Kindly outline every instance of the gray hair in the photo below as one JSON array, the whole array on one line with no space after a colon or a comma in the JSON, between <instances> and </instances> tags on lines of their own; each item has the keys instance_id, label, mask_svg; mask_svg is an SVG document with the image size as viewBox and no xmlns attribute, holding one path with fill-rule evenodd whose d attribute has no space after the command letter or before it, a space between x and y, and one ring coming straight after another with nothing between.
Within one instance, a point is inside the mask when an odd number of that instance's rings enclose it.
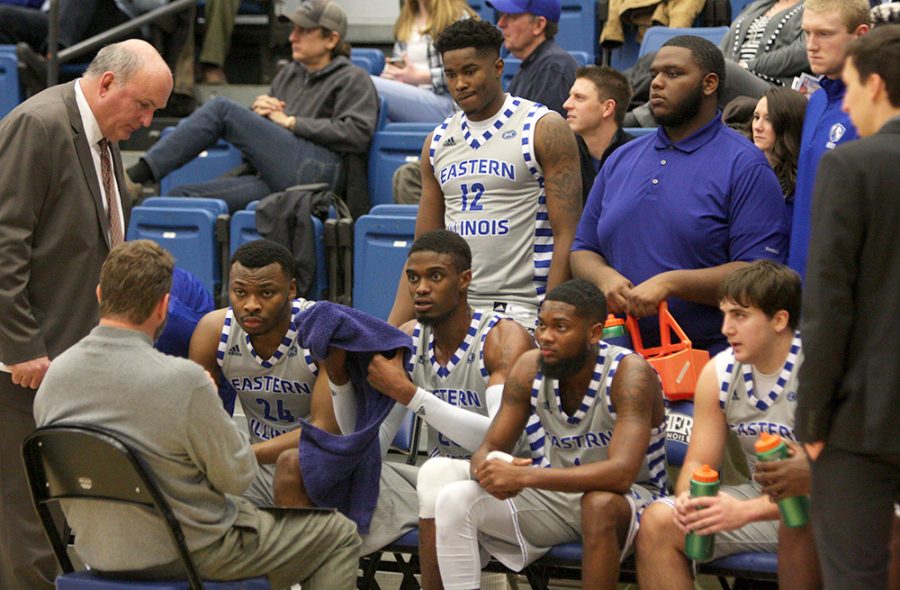
<instances>
[{"instance_id":1,"label":"gray hair","mask_svg":"<svg viewBox=\"0 0 900 590\"><path fill-rule=\"evenodd\" d=\"M84 75L88 77L99 77L105 72L110 71L114 73L119 84L123 84L129 81L136 72L144 66L144 60L141 55L125 46L123 42L103 46L91 62Z\"/></svg>"}]
</instances>

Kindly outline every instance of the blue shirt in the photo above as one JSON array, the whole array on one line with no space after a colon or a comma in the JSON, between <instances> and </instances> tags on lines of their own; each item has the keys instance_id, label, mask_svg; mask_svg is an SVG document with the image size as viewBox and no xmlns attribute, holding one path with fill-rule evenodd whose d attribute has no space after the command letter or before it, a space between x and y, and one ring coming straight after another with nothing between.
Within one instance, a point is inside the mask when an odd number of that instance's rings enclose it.
<instances>
[{"instance_id":1,"label":"blue shirt","mask_svg":"<svg viewBox=\"0 0 900 590\"><path fill-rule=\"evenodd\" d=\"M788 211L777 178L760 150L743 137L725 126L717 116L693 135L673 145L661 126L657 133L633 140L615 151L597 176L578 227L572 251L586 250L601 254L607 262L635 285L666 271L678 269L704 269L732 262L769 258L783 263L788 240ZM696 347L717 352L727 345L720 331L722 314L716 307L669 298L670 310ZM645 346L658 344L658 321L655 317L642 320L641 331Z\"/></svg>"},{"instance_id":2,"label":"blue shirt","mask_svg":"<svg viewBox=\"0 0 900 590\"><path fill-rule=\"evenodd\" d=\"M164 330L154 345L157 350L170 355L187 358L190 340L195 327L203 316L215 308L213 299L201 281L190 273L179 268L175 268L169 302L167 320Z\"/></svg>"},{"instance_id":3,"label":"blue shirt","mask_svg":"<svg viewBox=\"0 0 900 590\"><path fill-rule=\"evenodd\" d=\"M812 94L809 101L803 125L793 209L788 265L804 278L810 235L812 198L816 174L821 157L828 151L840 144L858 138L858 134L848 115L841 110L842 103L846 87L840 79L821 78L821 89Z\"/></svg>"}]
</instances>

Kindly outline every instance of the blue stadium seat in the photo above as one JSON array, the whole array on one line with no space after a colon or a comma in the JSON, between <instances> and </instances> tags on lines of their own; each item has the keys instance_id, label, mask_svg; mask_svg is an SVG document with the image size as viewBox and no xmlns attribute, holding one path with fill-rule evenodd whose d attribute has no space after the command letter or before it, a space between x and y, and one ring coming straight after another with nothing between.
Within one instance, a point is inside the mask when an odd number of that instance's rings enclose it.
<instances>
[{"instance_id":1,"label":"blue stadium seat","mask_svg":"<svg viewBox=\"0 0 900 590\"><path fill-rule=\"evenodd\" d=\"M166 175L160 182L160 192L166 194L173 188L178 186L208 181L223 175L241 164L242 158L239 150L221 139L216 145L202 152L190 162ZM168 127L162 131L161 138L165 137L173 131L174 127Z\"/></svg>"},{"instance_id":2,"label":"blue stadium seat","mask_svg":"<svg viewBox=\"0 0 900 590\"><path fill-rule=\"evenodd\" d=\"M730 0L731 12L731 18L732 22L736 19L739 14L753 1L751 0Z\"/></svg>"},{"instance_id":3,"label":"blue stadium seat","mask_svg":"<svg viewBox=\"0 0 900 590\"><path fill-rule=\"evenodd\" d=\"M231 218L230 227L230 253L233 254L236 249L245 243L262 238L256 229L255 212L258 201L254 201L248 205L246 209L234 213ZM323 236L324 230L323 222L318 217L312 217L314 233L314 242L316 257L316 275L313 287L309 295L311 299L319 300L323 297L328 287L328 275Z\"/></svg>"},{"instance_id":4,"label":"blue stadium seat","mask_svg":"<svg viewBox=\"0 0 900 590\"><path fill-rule=\"evenodd\" d=\"M375 48L353 47L351 53L351 61L356 65L366 70L372 75L378 76L384 68L385 60L385 56L382 50Z\"/></svg>"},{"instance_id":5,"label":"blue stadium seat","mask_svg":"<svg viewBox=\"0 0 900 590\"><path fill-rule=\"evenodd\" d=\"M196 208L207 210L217 216L223 214L227 215L229 211L227 203L224 200L212 198L168 196L157 196L155 197L150 197L141 202L141 206L148 207Z\"/></svg>"},{"instance_id":6,"label":"blue stadium seat","mask_svg":"<svg viewBox=\"0 0 900 590\"><path fill-rule=\"evenodd\" d=\"M487 22L496 23L496 18L495 11L486 4L485 0L468 0L468 4L478 15L481 19Z\"/></svg>"},{"instance_id":7,"label":"blue stadium seat","mask_svg":"<svg viewBox=\"0 0 900 590\"><path fill-rule=\"evenodd\" d=\"M393 132L410 132L421 133L427 135L438 125L432 122L389 122L382 128L386 131Z\"/></svg>"},{"instance_id":8,"label":"blue stadium seat","mask_svg":"<svg viewBox=\"0 0 900 590\"><path fill-rule=\"evenodd\" d=\"M655 134L658 128L655 127L628 127L624 128L625 132L630 134L636 138L646 135Z\"/></svg>"},{"instance_id":9,"label":"blue stadium seat","mask_svg":"<svg viewBox=\"0 0 900 590\"><path fill-rule=\"evenodd\" d=\"M587 65L594 65L593 54L589 54L583 51L569 51L570 55L574 58L576 62L579 67L583 67Z\"/></svg>"},{"instance_id":10,"label":"blue stadium seat","mask_svg":"<svg viewBox=\"0 0 900 590\"><path fill-rule=\"evenodd\" d=\"M196 275L212 293L217 293L221 280L221 265L216 235L216 215L209 211L201 208L188 208L139 206L132 209L127 235L128 240L148 239L158 243L170 252L175 258L177 266Z\"/></svg>"},{"instance_id":11,"label":"blue stadium seat","mask_svg":"<svg viewBox=\"0 0 900 590\"><path fill-rule=\"evenodd\" d=\"M255 211L245 209L234 213L231 218L230 227L230 253L233 254L236 249L245 243L259 239L262 237L258 232L256 228L255 215Z\"/></svg>"},{"instance_id":12,"label":"blue stadium seat","mask_svg":"<svg viewBox=\"0 0 900 590\"><path fill-rule=\"evenodd\" d=\"M23 99L19 83L15 45L0 45L0 118L2 118L17 106Z\"/></svg>"},{"instance_id":13,"label":"blue stadium seat","mask_svg":"<svg viewBox=\"0 0 900 590\"><path fill-rule=\"evenodd\" d=\"M508 55L503 58L504 62L504 67L502 75L502 85L505 92L511 83L512 80L520 68L523 61L510 55Z\"/></svg>"},{"instance_id":14,"label":"blue stadium seat","mask_svg":"<svg viewBox=\"0 0 900 590\"><path fill-rule=\"evenodd\" d=\"M624 34L624 42L620 47L609 50L609 62L610 66L622 72L634 65L638 58L638 54L640 49L640 45L636 40L636 32L635 28L631 26L626 26Z\"/></svg>"},{"instance_id":15,"label":"blue stadium seat","mask_svg":"<svg viewBox=\"0 0 900 590\"><path fill-rule=\"evenodd\" d=\"M710 41L717 46L728 31L728 27L703 27L681 28L674 28L656 26L648 28L643 38L638 55L639 57L658 50L669 39L675 36L682 35L691 35L701 37Z\"/></svg>"},{"instance_id":16,"label":"blue stadium seat","mask_svg":"<svg viewBox=\"0 0 900 590\"><path fill-rule=\"evenodd\" d=\"M409 216L416 217L418 210L418 205L410 204L381 204L373 207L369 212L370 215L391 216Z\"/></svg>"},{"instance_id":17,"label":"blue stadium seat","mask_svg":"<svg viewBox=\"0 0 900 590\"><path fill-rule=\"evenodd\" d=\"M559 22L559 31L555 38L556 42L562 47L570 52L584 52L587 56L586 63L593 63L599 36L597 28L597 0L561 0L561 14Z\"/></svg>"},{"instance_id":18,"label":"blue stadium seat","mask_svg":"<svg viewBox=\"0 0 900 590\"><path fill-rule=\"evenodd\" d=\"M368 168L368 183L370 200L373 205L393 203L392 190L392 179L394 171L403 163L418 161L424 141L435 126L429 124L425 124L411 130L404 129L394 130L396 124L389 124L385 129L377 131L370 146Z\"/></svg>"},{"instance_id":19,"label":"blue stadium seat","mask_svg":"<svg viewBox=\"0 0 900 590\"><path fill-rule=\"evenodd\" d=\"M415 465L417 460L422 421L414 412L407 411L391 444L391 450L406 455L405 463L409 465Z\"/></svg>"},{"instance_id":20,"label":"blue stadium seat","mask_svg":"<svg viewBox=\"0 0 900 590\"><path fill-rule=\"evenodd\" d=\"M382 319L386 319L393 304L396 285L406 261L409 249L414 239L415 217L403 215L389 216L364 215L356 221L354 229L354 239L353 282L352 299L354 308L359 309Z\"/></svg>"}]
</instances>

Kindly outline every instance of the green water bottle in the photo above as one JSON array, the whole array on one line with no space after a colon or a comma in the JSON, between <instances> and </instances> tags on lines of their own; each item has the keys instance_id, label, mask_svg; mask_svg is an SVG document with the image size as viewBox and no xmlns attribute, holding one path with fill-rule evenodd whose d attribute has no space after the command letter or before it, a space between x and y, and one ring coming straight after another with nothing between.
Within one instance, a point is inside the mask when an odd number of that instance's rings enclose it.
<instances>
[{"instance_id":1,"label":"green water bottle","mask_svg":"<svg viewBox=\"0 0 900 590\"><path fill-rule=\"evenodd\" d=\"M632 348L631 338L625 327L625 320L617 317L610 313L604 323L603 335L602 337L605 342L627 348Z\"/></svg>"},{"instance_id":2,"label":"green water bottle","mask_svg":"<svg viewBox=\"0 0 900 590\"><path fill-rule=\"evenodd\" d=\"M690 481L690 497L716 496L719 490L719 473L708 465L704 465L695 470ZM700 535L692 531L687 534L685 540L685 555L692 560L705 561L711 559L714 549L714 534Z\"/></svg>"},{"instance_id":3,"label":"green water bottle","mask_svg":"<svg viewBox=\"0 0 900 590\"><path fill-rule=\"evenodd\" d=\"M783 498L777 502L783 522L789 527L796 528L806 525L809 520L809 500L806 495ZM755 452L759 461L774 461L788 458L788 448L780 436L766 433L762 433L755 444Z\"/></svg>"}]
</instances>

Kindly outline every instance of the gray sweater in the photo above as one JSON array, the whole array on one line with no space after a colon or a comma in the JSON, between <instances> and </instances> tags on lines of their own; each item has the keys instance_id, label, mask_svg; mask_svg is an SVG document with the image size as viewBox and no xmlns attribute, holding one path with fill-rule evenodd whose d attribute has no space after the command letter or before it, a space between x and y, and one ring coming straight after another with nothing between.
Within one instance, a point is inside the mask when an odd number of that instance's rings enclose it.
<instances>
[{"instance_id":1,"label":"gray sweater","mask_svg":"<svg viewBox=\"0 0 900 590\"><path fill-rule=\"evenodd\" d=\"M375 88L368 74L351 63L346 57L340 56L320 70L310 73L299 63L292 61L279 71L272 83L271 92L273 96L285 101L285 113L297 118L293 133L340 154L366 154L377 123L379 102Z\"/></svg>"},{"instance_id":2,"label":"gray sweater","mask_svg":"<svg viewBox=\"0 0 900 590\"><path fill-rule=\"evenodd\" d=\"M148 336L136 331L101 326L54 360L35 398L34 415L38 426L57 424L84 424L97 426L119 433L153 471L159 486L182 525L190 550L202 549L219 540L234 523L237 512L235 504L226 494L240 495L255 477L257 464L246 437L226 413L210 380L200 366L188 360L167 356L155 350ZM78 501L64 502L64 510L76 536L76 551L86 563L100 570L138 569L171 562L178 558L163 526L144 509L112 504Z\"/></svg>"},{"instance_id":3,"label":"gray sweater","mask_svg":"<svg viewBox=\"0 0 900 590\"><path fill-rule=\"evenodd\" d=\"M789 87L793 78L803 72L810 72L803 33L801 28L803 11L803 4L798 4L772 16L760 41L760 49L757 57L747 63L748 68L770 82L778 81ZM734 19L720 45L724 57L733 61L738 61L739 50L753 21L765 13L775 4L775 0L757 0L750 4Z\"/></svg>"}]
</instances>

